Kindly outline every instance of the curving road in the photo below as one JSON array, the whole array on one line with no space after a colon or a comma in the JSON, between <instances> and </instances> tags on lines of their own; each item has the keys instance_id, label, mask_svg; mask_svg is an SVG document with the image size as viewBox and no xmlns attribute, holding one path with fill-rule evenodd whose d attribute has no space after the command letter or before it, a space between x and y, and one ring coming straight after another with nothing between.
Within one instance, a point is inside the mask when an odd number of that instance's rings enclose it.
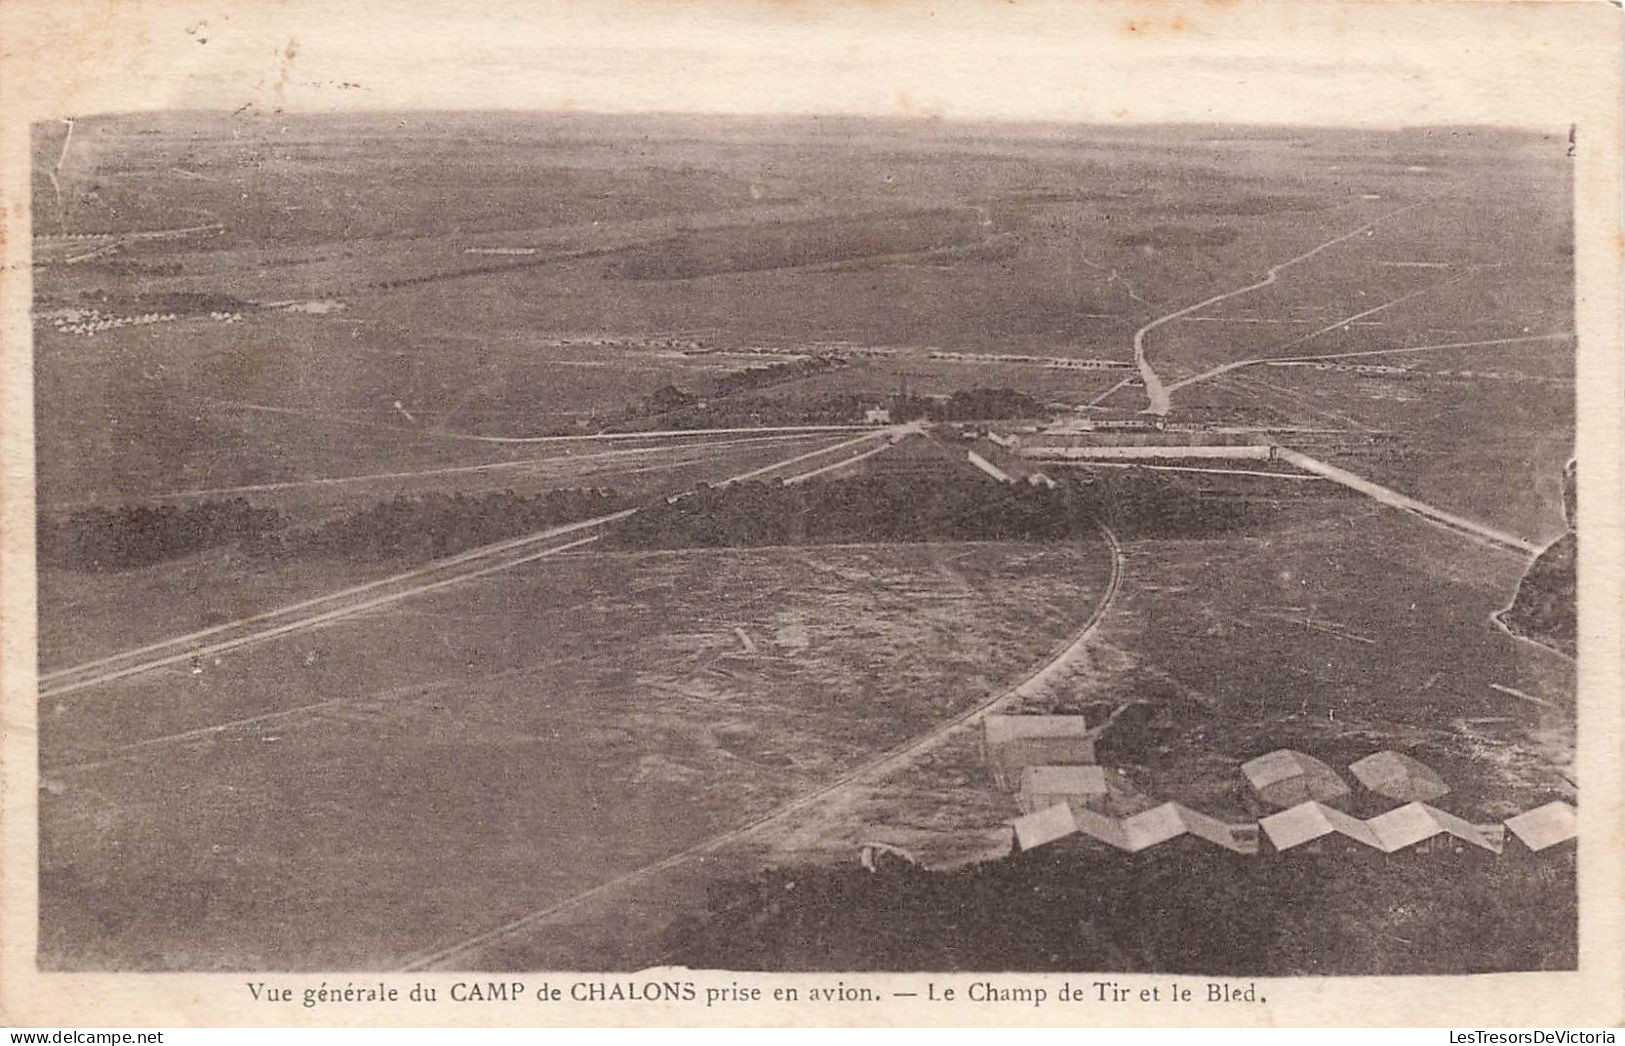
<instances>
[{"instance_id":1,"label":"curving road","mask_svg":"<svg viewBox=\"0 0 1625 1046\"><path fill-rule=\"evenodd\" d=\"M1109 578L1101 596L1081 626L1042 663L1031 670L1017 682L919 736L881 753L862 765L740 827L711 838L556 903L507 922L472 937L403 960L400 973L439 968L616 889L633 884L724 849L815 804L845 798L854 790L878 780L945 743L953 734L1021 698L1033 696L1065 672L1068 665L1086 646L1119 592L1123 570L1120 542L1108 527L1099 526L1111 557Z\"/></svg>"},{"instance_id":2,"label":"curving road","mask_svg":"<svg viewBox=\"0 0 1625 1046\"><path fill-rule=\"evenodd\" d=\"M1323 251L1363 233L1386 221L1422 205L1421 201L1384 214L1356 228L1322 243L1294 257L1269 268L1262 278L1245 286L1219 294L1151 320L1136 331L1133 337L1134 357L1147 393L1148 405L1142 413L1165 416L1171 407L1170 391L1150 364L1144 341L1154 329L1223 301L1274 284L1283 270L1308 260Z\"/></svg>"}]
</instances>

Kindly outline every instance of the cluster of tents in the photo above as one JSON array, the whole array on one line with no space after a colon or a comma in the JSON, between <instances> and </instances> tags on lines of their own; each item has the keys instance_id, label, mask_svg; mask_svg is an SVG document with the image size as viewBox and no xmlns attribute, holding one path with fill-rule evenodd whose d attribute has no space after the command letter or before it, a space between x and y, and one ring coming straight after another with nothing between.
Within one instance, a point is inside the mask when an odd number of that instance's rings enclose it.
<instances>
[{"instance_id":1,"label":"cluster of tents","mask_svg":"<svg viewBox=\"0 0 1625 1046\"><path fill-rule=\"evenodd\" d=\"M998 783L1016 790L1023 815L1011 821L1014 848L1025 851L1078 834L1132 854L1182 836L1191 836L1237 853L1257 854L1267 845L1277 853L1347 841L1390 854L1415 849L1479 850L1499 855L1511 834L1527 852L1539 852L1575 839L1578 819L1574 806L1555 800L1499 823L1478 824L1432 805L1451 791L1436 771L1404 753L1382 750L1350 764L1349 771L1367 793L1401 804L1365 820L1338 807L1352 792L1343 777L1324 761L1293 749L1279 749L1248 761L1240 768L1258 801L1277 810L1253 821L1234 824L1175 802L1156 803L1134 789L1122 774L1094 764L1094 737L1079 716L989 716L985 721L986 754Z\"/></svg>"}]
</instances>

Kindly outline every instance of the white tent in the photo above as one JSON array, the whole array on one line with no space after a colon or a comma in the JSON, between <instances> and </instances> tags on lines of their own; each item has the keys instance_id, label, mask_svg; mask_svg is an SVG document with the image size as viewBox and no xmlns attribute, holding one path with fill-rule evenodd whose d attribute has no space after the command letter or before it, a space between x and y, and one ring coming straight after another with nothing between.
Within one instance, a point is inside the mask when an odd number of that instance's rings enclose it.
<instances>
[{"instance_id":1,"label":"white tent","mask_svg":"<svg viewBox=\"0 0 1625 1046\"><path fill-rule=\"evenodd\" d=\"M1348 794L1349 788L1332 768L1320 760L1301 752L1290 749L1279 749L1244 763L1241 769L1260 798L1273 805L1287 807L1307 802L1326 802Z\"/></svg>"},{"instance_id":2,"label":"white tent","mask_svg":"<svg viewBox=\"0 0 1625 1046\"><path fill-rule=\"evenodd\" d=\"M1021 850L1026 851L1055 841L1077 832L1080 828L1068 803L1059 803L1011 821L1017 846Z\"/></svg>"},{"instance_id":3,"label":"white tent","mask_svg":"<svg viewBox=\"0 0 1625 1046\"><path fill-rule=\"evenodd\" d=\"M1506 827L1532 851L1540 851L1575 838L1578 831L1577 812L1574 807L1561 801L1554 801L1509 819L1505 823Z\"/></svg>"},{"instance_id":4,"label":"white tent","mask_svg":"<svg viewBox=\"0 0 1625 1046\"><path fill-rule=\"evenodd\" d=\"M1428 802L1446 795L1450 790L1441 777L1429 767L1404 754L1385 750L1372 754L1350 765L1350 771L1368 790L1404 802Z\"/></svg>"},{"instance_id":5,"label":"white tent","mask_svg":"<svg viewBox=\"0 0 1625 1046\"><path fill-rule=\"evenodd\" d=\"M1321 803L1309 801L1260 819L1260 826L1278 851L1284 851L1302 845L1331 834L1340 834L1375 848L1382 848L1375 834L1363 821Z\"/></svg>"}]
</instances>

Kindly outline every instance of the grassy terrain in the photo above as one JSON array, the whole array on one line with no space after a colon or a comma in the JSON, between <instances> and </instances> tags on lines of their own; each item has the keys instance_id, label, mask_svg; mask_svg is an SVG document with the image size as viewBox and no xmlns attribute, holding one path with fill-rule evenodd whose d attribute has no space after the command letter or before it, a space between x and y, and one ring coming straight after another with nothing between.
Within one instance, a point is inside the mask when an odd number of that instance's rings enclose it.
<instances>
[{"instance_id":1,"label":"grassy terrain","mask_svg":"<svg viewBox=\"0 0 1625 1046\"><path fill-rule=\"evenodd\" d=\"M665 945L674 961L721 968L1139 970L1244 975L1423 973L1572 968L1575 961L1574 854L1504 855L1349 852L1242 857L1187 840L1131 856L1075 840L1012 859L935 873L897 868L876 876L854 864L862 842L889 841L933 867L985 859L1002 839L1000 823L1019 814L1014 797L995 786L974 730L849 799L752 840L732 877L690 897L686 918L666 927ZM1383 747L1408 753L1438 770L1452 789L1437 805L1475 821L1495 821L1556 798L1572 801L1573 663L1504 634L1489 621L1517 582L1523 564L1396 513L1307 500L1241 539L1127 542L1124 587L1088 653L1051 692L1024 703L1032 711L1079 711L1093 724L1109 722L1095 749L1101 765L1152 801L1171 799L1235 822L1267 814L1239 773L1242 762L1278 747L1294 747L1328 761L1355 787L1344 807L1365 818L1396 805L1359 789L1344 767Z\"/></svg>"},{"instance_id":2,"label":"grassy terrain","mask_svg":"<svg viewBox=\"0 0 1625 1046\"><path fill-rule=\"evenodd\" d=\"M1380 854L1374 850L1259 860L1217 850L1179 847L1129 857L1065 841L1008 860L937 874L897 864L873 874L854 865L764 871L711 889L709 918L687 921L672 931L672 961L696 967L739 970L1078 971L1203 974L1216 976L1431 975L1575 969L1578 926L1574 911L1575 855L1571 848L1524 864L1465 855Z\"/></svg>"},{"instance_id":3,"label":"grassy terrain","mask_svg":"<svg viewBox=\"0 0 1625 1046\"><path fill-rule=\"evenodd\" d=\"M658 961L727 969L1034 969L1167 970L1236 975L1420 973L1572 968L1576 956L1573 852L1528 856L1513 842L1505 855L1348 852L1239 857L1186 840L1130 857L1092 844L1068 843L1008 861L987 862L1008 847L1006 821L1019 813L1014 796L995 785L975 728L967 728L894 770L708 856L708 871L674 867L479 951L480 962L502 968L544 968L586 953L629 968ZM1509 636L1489 620L1517 585L1523 563L1398 513L1327 497L1301 499L1245 533L1220 539L1127 541L1123 586L1090 646L1047 691L1016 703L1015 710L1075 712L1104 727L1096 756L1112 775L1153 803L1170 799L1235 822L1272 812L1251 794L1240 764L1275 747L1294 747L1328 761L1355 789L1341 805L1359 817L1372 817L1396 804L1359 788L1345 767L1381 748L1406 752L1438 770L1452 790L1437 805L1477 822L1493 822L1556 798L1573 802L1573 662ZM869 842L894 844L937 871L863 871L855 860Z\"/></svg>"},{"instance_id":4,"label":"grassy terrain","mask_svg":"<svg viewBox=\"0 0 1625 1046\"><path fill-rule=\"evenodd\" d=\"M1351 362L1414 363L1417 372L1403 376L1375 376L1301 368L1261 367L1236 371L1213 382L1180 390L1191 405L1220 410L1239 404L1266 406L1286 422L1347 429L1353 435L1323 446L1283 437L1283 442L1447 510L1496 526L1541 545L1566 531L1562 505L1562 470L1573 454L1573 381L1526 381L1504 376L1527 371L1563 374L1572 364L1571 345L1538 343L1479 350L1465 365L1447 366L1440 361L1377 357ZM1358 452L1375 437L1385 445L1382 454Z\"/></svg>"},{"instance_id":5,"label":"grassy terrain","mask_svg":"<svg viewBox=\"0 0 1625 1046\"><path fill-rule=\"evenodd\" d=\"M967 544L572 556L403 603L388 612L58 699L41 709L41 957L47 968L375 968L468 936L717 834L794 797L997 689L1072 628L1105 578L1100 546Z\"/></svg>"},{"instance_id":6,"label":"grassy terrain","mask_svg":"<svg viewBox=\"0 0 1625 1046\"><path fill-rule=\"evenodd\" d=\"M104 301L112 313L179 292L250 302L338 300L345 308L321 315L245 307L242 323L220 324L200 315L83 338L41 328L41 462L48 489L97 487L206 436L229 469L271 457L205 397L304 411L354 424L519 434L585 410L617 406L709 364L665 350L673 337L720 347L833 343L1129 358L1131 331L1149 317L1255 278L1263 268L1412 203L1418 208L1285 274L1279 284L1209 311L1271 324L1180 323L1157 331L1151 353L1174 376L1270 347L1422 286L1470 277L1377 317L1388 326L1353 328L1360 338L1410 339L1440 328L1564 330L1567 307L1567 179L1559 138L1490 132L1268 135L1212 140L1211 129L990 128L859 122L701 121L509 116L409 117L404 128L367 117L222 117L174 114L81 120L63 170L61 211L45 173L61 149L60 126L41 127L35 142L40 232L125 232L219 223L211 233L131 242L109 256L39 267L35 288L42 308ZM115 414L54 409L120 372ZM985 243L999 250L934 252L941 244ZM467 254L494 248L537 251L532 255ZM1447 263L1445 270L1392 267L1418 261ZM446 178L447 155L460 156L456 180Z\"/></svg>"},{"instance_id":7,"label":"grassy terrain","mask_svg":"<svg viewBox=\"0 0 1625 1046\"><path fill-rule=\"evenodd\" d=\"M1174 393L1171 419L1321 428L1282 441L1413 496L1542 544L1566 531L1561 471L1574 449L1570 172L1562 136L1469 129L1357 132L508 115L271 116L178 113L78 119L66 157L61 123L35 134L37 467L43 514L242 498L241 516L318 530L395 500L606 487L648 502L847 438L678 445L493 443L629 419L673 388L720 416L794 414L820 402L1009 388L1042 404L1146 406L1133 372L944 358L973 352L1127 362L1144 324L1279 272L1277 280L1152 329L1145 352ZM1083 547L1045 542L576 553L225 655L49 699L41 707L41 961L50 968L382 967L553 903L741 825L993 693L1068 635L1105 586L1108 567L1093 538ZM897 771L707 857L565 914L485 954L497 966L637 965L657 958L763 968L919 966L1363 973L1572 966L1574 891L1570 858L1461 864L1408 857L1284 864L1167 847L1131 859L1072 847L949 874L851 872L859 843L891 840L935 864L982 856L1013 810L965 732ZM1226 528L1124 529L1121 587L1086 652L1033 708L1069 708L1106 722L1099 758L1143 793L1237 819L1260 814L1237 773L1245 759L1290 744L1340 767L1381 747L1413 753L1452 784L1444 808L1488 821L1554 798L1572 799L1574 662L1493 626L1530 564L1318 483L1204 477L1171 483L1174 516L1233 515ZM46 564L40 575L41 663L53 669L412 567L445 544L408 521L382 546L266 558L226 544L98 572ZM781 517L749 541L739 498L798 518L849 510L819 492L857 491L899 526L936 502L867 496L966 465L959 444L925 461L914 439L843 474L851 483L690 498L661 510L668 545L801 540ZM829 354L844 364L756 387L745 368ZM1228 363L1354 353L1321 366L1252 366L1204 378ZM1111 490L1112 469L1065 469ZM704 507L730 526L709 542Z\"/></svg>"},{"instance_id":8,"label":"grassy terrain","mask_svg":"<svg viewBox=\"0 0 1625 1046\"><path fill-rule=\"evenodd\" d=\"M231 547L219 547L180 559L108 573L66 569L44 562L39 572L39 642L41 666L47 671L246 616L354 584L368 582L421 565L429 552L422 548L402 548L389 557L271 556ZM704 482L713 482L839 442L841 433L806 440L735 443L728 439L695 448L648 451L622 445L585 444L574 450L530 450L531 459L515 459L518 467L476 472L368 479L352 483L302 485L238 495L277 510L293 523L307 528L361 515L391 499L455 493L477 496L506 491L532 497L563 489L606 486L634 503ZM158 504L188 505L192 500L166 499ZM51 516L70 519L70 511Z\"/></svg>"}]
</instances>

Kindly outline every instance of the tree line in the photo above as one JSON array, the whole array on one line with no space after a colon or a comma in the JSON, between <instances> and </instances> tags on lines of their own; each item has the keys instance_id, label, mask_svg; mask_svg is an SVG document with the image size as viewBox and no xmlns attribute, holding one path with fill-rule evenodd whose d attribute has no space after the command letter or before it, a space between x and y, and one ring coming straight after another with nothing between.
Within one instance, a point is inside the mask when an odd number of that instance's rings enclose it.
<instances>
[{"instance_id":1,"label":"tree line","mask_svg":"<svg viewBox=\"0 0 1625 1046\"><path fill-rule=\"evenodd\" d=\"M880 862L872 873L853 862L769 869L722 880L709 887L706 908L678 919L664 934L665 953L673 964L712 969L900 970L925 969L1065 971L1085 969L1240 976L1451 974L1573 968L1577 952L1574 851L1555 853L1540 865L1464 855L1381 854L1375 850L1305 854L1276 858L1232 854L1205 843L1171 842L1136 855L1109 852L1073 837L1036 850L949 871L927 871L899 860ZM1394 950L1382 929L1412 928L1415 943Z\"/></svg>"},{"instance_id":2,"label":"tree line","mask_svg":"<svg viewBox=\"0 0 1625 1046\"><path fill-rule=\"evenodd\" d=\"M284 532L255 551L265 554L308 556L340 556L353 559L438 558L531 532L612 513L627 505L622 495L610 489L557 489L527 496L508 490L473 495L434 493L396 497L310 529Z\"/></svg>"},{"instance_id":3,"label":"tree line","mask_svg":"<svg viewBox=\"0 0 1625 1046\"><path fill-rule=\"evenodd\" d=\"M623 495L607 489L558 489L527 496L508 490L474 495L434 493L395 497L313 525L295 526L278 510L253 506L243 499L205 501L182 509L174 505L97 507L77 511L64 517L40 517L37 530L38 561L43 566L79 571L100 572L138 568L218 548L235 548L255 558L342 557L353 559L436 558L538 530L608 514L628 505Z\"/></svg>"},{"instance_id":4,"label":"tree line","mask_svg":"<svg viewBox=\"0 0 1625 1046\"><path fill-rule=\"evenodd\" d=\"M1201 502L1181 484L1139 469L1091 481L1066 478L1054 487L1003 484L968 469L915 475L874 475L820 480L792 487L773 482L748 482L717 488L702 486L689 495L649 506L616 527L605 542L627 548L739 547L825 543L987 540L1067 540L1093 535L1102 522L1127 537L1201 537L1252 524L1265 509L1254 504Z\"/></svg>"},{"instance_id":5,"label":"tree line","mask_svg":"<svg viewBox=\"0 0 1625 1046\"><path fill-rule=\"evenodd\" d=\"M1064 477L1054 488L1002 484L967 467L912 474L826 478L791 487L772 480L699 488L685 495L647 505L611 530L605 544L625 548L742 547L794 544L979 540L1044 541L1085 538L1102 522L1126 537L1202 537L1253 524L1268 508L1251 503L1202 501L1186 483L1134 468L1096 478ZM146 566L217 548L235 548L255 558L338 557L365 560L438 558L519 535L608 514L636 504L621 491L602 489L557 489L527 496L508 490L477 494L427 493L395 497L315 524L296 525L280 512L238 499L206 501L184 508L173 505L98 507L38 521L38 550L41 566L83 571L114 571Z\"/></svg>"},{"instance_id":6,"label":"tree line","mask_svg":"<svg viewBox=\"0 0 1625 1046\"><path fill-rule=\"evenodd\" d=\"M80 510L63 517L42 516L38 521L36 537L38 561L42 566L97 572L129 569L187 556L207 549L261 541L284 525L284 518L275 510L252 506L243 498L207 501L183 508L174 505L98 507Z\"/></svg>"},{"instance_id":7,"label":"tree line","mask_svg":"<svg viewBox=\"0 0 1625 1046\"><path fill-rule=\"evenodd\" d=\"M921 420L952 422L979 420L1009 420L1038 417L1043 413L1043 405L1032 397L1012 389L976 387L939 397L871 392L831 392L773 397L740 396L708 401L692 391L668 385L646 397L641 410L595 427L617 431L779 425L862 424L872 408L884 408L893 423Z\"/></svg>"}]
</instances>

